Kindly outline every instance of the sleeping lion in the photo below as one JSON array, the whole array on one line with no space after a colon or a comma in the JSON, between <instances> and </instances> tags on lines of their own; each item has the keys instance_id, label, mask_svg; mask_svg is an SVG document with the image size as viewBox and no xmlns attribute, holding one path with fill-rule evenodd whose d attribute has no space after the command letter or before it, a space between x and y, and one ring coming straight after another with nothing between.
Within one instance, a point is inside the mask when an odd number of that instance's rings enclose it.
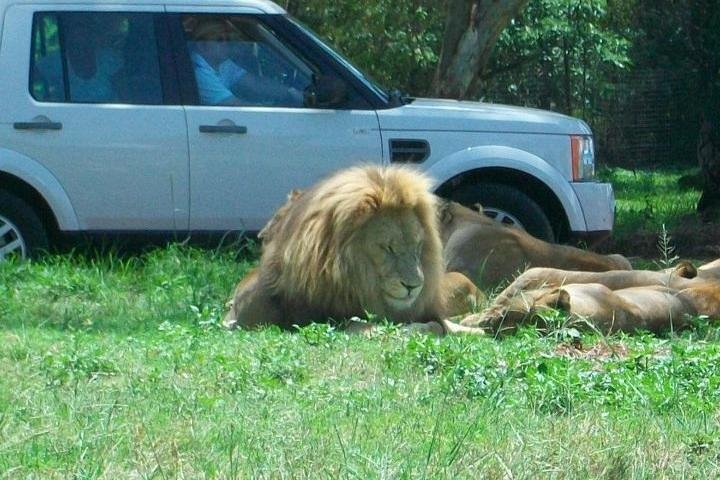
<instances>
[{"instance_id":1,"label":"sleeping lion","mask_svg":"<svg viewBox=\"0 0 720 480\"><path fill-rule=\"evenodd\" d=\"M658 271L639 270L634 271L586 272L569 271L549 268L534 268L526 271L497 296L492 304L481 313L468 316L462 321L463 325L478 327L499 333L512 331L519 325L525 323L543 323L541 312L550 308L566 311L570 316L586 320L597 329L605 333L620 331L631 333L637 330L644 330L656 333L666 330L679 329L687 326L689 318L701 315L720 320L720 259L696 268L684 261L675 268Z\"/></svg>"},{"instance_id":2,"label":"sleeping lion","mask_svg":"<svg viewBox=\"0 0 720 480\"><path fill-rule=\"evenodd\" d=\"M493 288L505 281L510 280L516 275L529 267L550 267L559 269L598 272L614 270L632 270L631 264L626 258L619 254L603 255L570 246L549 243L534 237L523 230L503 225L489 218L480 211L471 209L455 202L440 200L439 209L441 239L447 271L457 271L468 277L481 289Z\"/></svg>"},{"instance_id":3,"label":"sleeping lion","mask_svg":"<svg viewBox=\"0 0 720 480\"><path fill-rule=\"evenodd\" d=\"M277 325L284 328L306 325L313 321L345 321L371 313L400 324L413 324L417 329L440 333L484 333L481 329L464 327L445 319L469 307L457 307L457 302L471 304L478 292L474 285L461 274L445 274L437 216L436 197L430 193L428 179L417 171L398 166L384 167L366 166L342 170L302 193L291 193L290 201L281 208L261 233L263 247L259 265L240 282L231 301L224 322L225 326L250 328L262 325ZM366 328L356 323L350 328Z\"/></svg>"}]
</instances>

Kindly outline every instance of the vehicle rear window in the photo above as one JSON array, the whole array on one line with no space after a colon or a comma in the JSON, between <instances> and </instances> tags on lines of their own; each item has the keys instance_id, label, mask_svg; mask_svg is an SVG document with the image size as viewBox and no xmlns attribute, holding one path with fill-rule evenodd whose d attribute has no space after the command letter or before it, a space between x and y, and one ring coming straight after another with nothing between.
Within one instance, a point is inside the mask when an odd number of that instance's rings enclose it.
<instances>
[{"instance_id":1,"label":"vehicle rear window","mask_svg":"<svg viewBox=\"0 0 720 480\"><path fill-rule=\"evenodd\" d=\"M30 93L36 100L46 102L85 103L158 104L163 102L157 44L153 15L148 13L100 12L41 12L34 15L30 83Z\"/></svg>"}]
</instances>

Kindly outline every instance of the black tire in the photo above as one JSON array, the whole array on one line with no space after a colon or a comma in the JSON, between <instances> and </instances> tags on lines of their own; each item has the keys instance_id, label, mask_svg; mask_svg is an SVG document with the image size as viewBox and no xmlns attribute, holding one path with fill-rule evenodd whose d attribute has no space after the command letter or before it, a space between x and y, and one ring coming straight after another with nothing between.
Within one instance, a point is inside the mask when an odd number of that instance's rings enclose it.
<instances>
[{"instance_id":1,"label":"black tire","mask_svg":"<svg viewBox=\"0 0 720 480\"><path fill-rule=\"evenodd\" d=\"M485 209L505 212L519 221L520 225L516 225L535 237L548 242L556 242L556 237L548 217L540 206L531 198L520 190L506 184L480 182L482 183L463 185L450 194L450 199L471 207L479 203Z\"/></svg>"},{"instance_id":2,"label":"black tire","mask_svg":"<svg viewBox=\"0 0 720 480\"><path fill-rule=\"evenodd\" d=\"M0 230L4 233L0 237L0 262L8 254L18 254L24 258L35 257L48 249L49 243L47 233L42 221L34 209L22 199L6 191L0 190Z\"/></svg>"}]
</instances>

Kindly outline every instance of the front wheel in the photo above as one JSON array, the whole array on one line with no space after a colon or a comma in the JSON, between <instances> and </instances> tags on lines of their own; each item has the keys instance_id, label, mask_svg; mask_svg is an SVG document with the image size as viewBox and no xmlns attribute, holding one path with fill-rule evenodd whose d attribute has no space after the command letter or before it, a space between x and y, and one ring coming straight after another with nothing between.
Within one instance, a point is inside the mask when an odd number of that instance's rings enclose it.
<instances>
[{"instance_id":1,"label":"front wheel","mask_svg":"<svg viewBox=\"0 0 720 480\"><path fill-rule=\"evenodd\" d=\"M5 191L0 191L0 262L13 256L21 258L29 258L48 248L48 237L42 222L35 211L25 201L14 195Z\"/></svg>"},{"instance_id":2,"label":"front wheel","mask_svg":"<svg viewBox=\"0 0 720 480\"><path fill-rule=\"evenodd\" d=\"M476 184L469 184L460 187L450 195L450 199L467 206L472 207L479 203L486 215L505 225L517 227L523 229L535 237L548 242L554 242L556 238L549 219L541 207L531 198L520 190L506 184L480 182Z\"/></svg>"}]
</instances>

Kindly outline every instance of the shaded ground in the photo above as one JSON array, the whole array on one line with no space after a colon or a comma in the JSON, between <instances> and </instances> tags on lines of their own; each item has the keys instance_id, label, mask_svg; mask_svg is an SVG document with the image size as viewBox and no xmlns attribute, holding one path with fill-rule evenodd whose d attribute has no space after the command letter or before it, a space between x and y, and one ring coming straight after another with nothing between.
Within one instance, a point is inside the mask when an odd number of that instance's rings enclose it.
<instances>
[{"instance_id":1,"label":"shaded ground","mask_svg":"<svg viewBox=\"0 0 720 480\"><path fill-rule=\"evenodd\" d=\"M615 168L601 170L600 178L613 184L616 198L616 218L613 236L596 249L604 253L621 253L629 257L638 257L648 260L662 259L662 249L658 247L664 227L669 236L667 244L675 249L673 254L681 258L689 258L701 260L720 258L720 214L711 222L703 222L695 210L702 189L698 168L660 169L641 169L631 170Z\"/></svg>"},{"instance_id":2,"label":"shaded ground","mask_svg":"<svg viewBox=\"0 0 720 480\"><path fill-rule=\"evenodd\" d=\"M675 247L675 255L680 257L704 260L720 258L720 223L701 223L697 217L688 217L681 220L680 224L668 230L671 245ZM658 244L661 234L644 230L639 230L619 236L614 236L598 247L599 251L606 253L621 253L629 257L640 257L646 259L657 259L662 255Z\"/></svg>"}]
</instances>

